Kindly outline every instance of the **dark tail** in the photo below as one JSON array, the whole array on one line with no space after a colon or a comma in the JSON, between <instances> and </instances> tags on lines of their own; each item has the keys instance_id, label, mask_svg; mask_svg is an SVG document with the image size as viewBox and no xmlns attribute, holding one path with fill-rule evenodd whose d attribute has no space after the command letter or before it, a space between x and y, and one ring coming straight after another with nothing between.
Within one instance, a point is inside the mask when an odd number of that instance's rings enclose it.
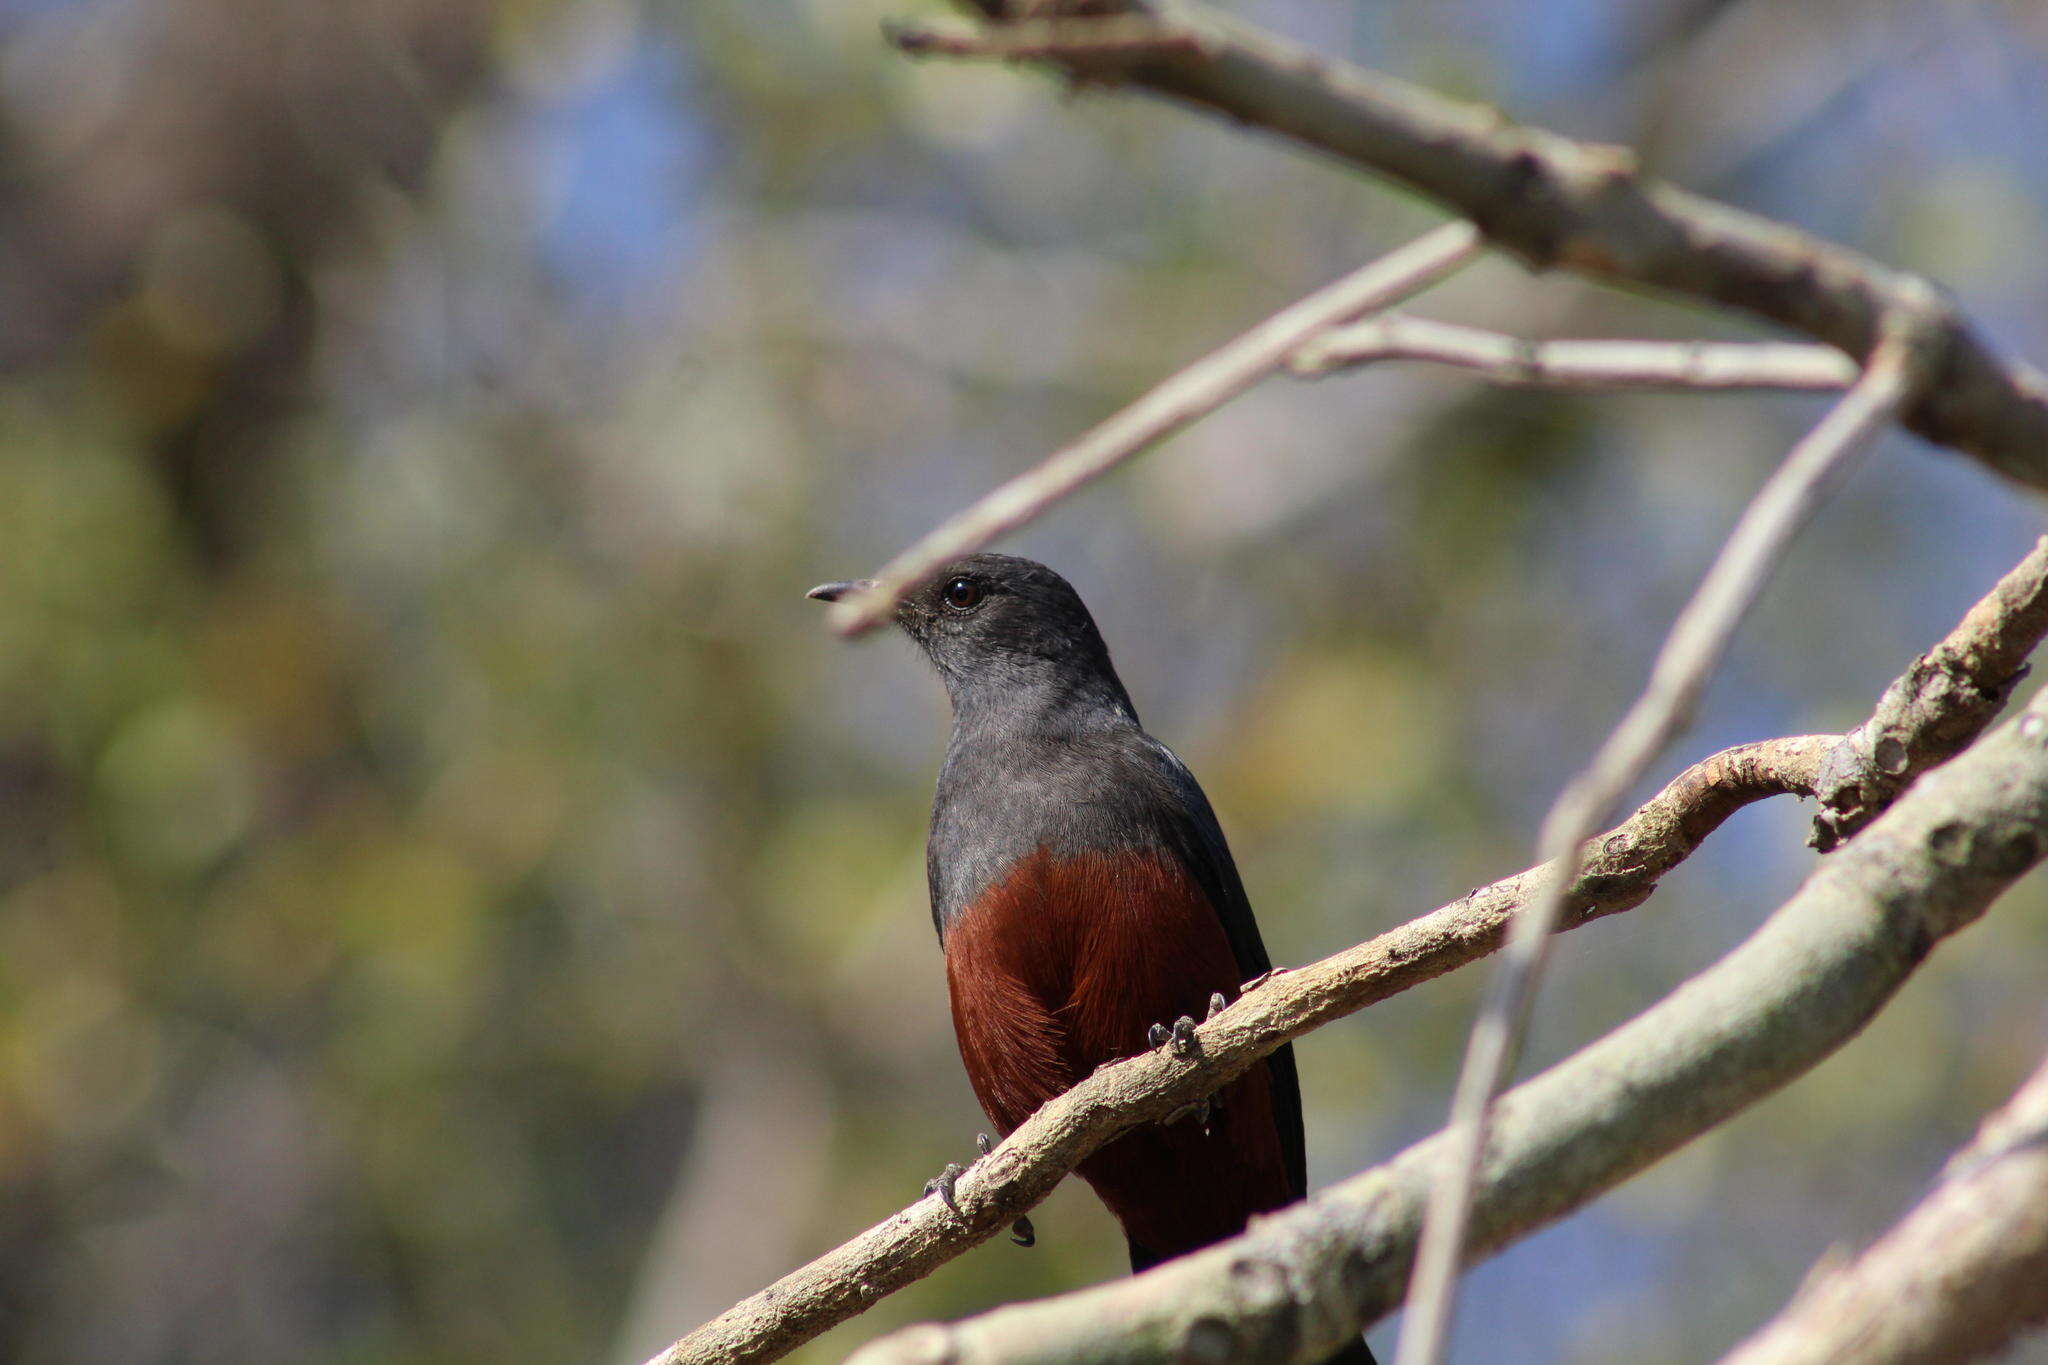
<instances>
[{"instance_id":1,"label":"dark tail","mask_svg":"<svg viewBox=\"0 0 2048 1365\"><path fill-rule=\"evenodd\" d=\"M1363 1340L1359 1339L1350 1343L1324 1360L1323 1365L1377 1365L1376 1359ZM1141 1273L1169 1258L1161 1256L1127 1239L1133 1273Z\"/></svg>"}]
</instances>

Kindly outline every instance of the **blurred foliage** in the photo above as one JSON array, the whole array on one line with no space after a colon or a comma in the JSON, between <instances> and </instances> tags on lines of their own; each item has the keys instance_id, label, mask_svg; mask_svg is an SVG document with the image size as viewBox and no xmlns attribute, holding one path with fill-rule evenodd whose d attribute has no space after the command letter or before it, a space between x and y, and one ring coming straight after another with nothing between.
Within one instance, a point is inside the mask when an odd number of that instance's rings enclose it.
<instances>
[{"instance_id":1,"label":"blurred foliage","mask_svg":"<svg viewBox=\"0 0 2048 1365\"><path fill-rule=\"evenodd\" d=\"M980 1126L953 1053L922 887L922 817L944 729L942 698L901 647L826 640L802 588L856 571L1207 346L1431 220L1423 206L1270 142L1134 99L1066 98L1043 77L896 60L875 39L883 0L0 0L0 1358L25 1361L633 1359L898 1206ZM1536 813L1639 680L1657 634L1760 473L1815 411L1810 399L1557 397L1479 391L1458 375L1397 370L1254 393L1019 539L1070 573L1097 609L1147 719L1205 774L1282 962L1319 956L1521 866ZM1573 132L1643 145L1654 167L1945 279L2003 342L2047 356L2044 24L2034 7L1683 0L1616 6L1262 0L1248 16ZM1888 1015L1815 1077L1477 1274L1460 1358L1644 1362L1704 1359L1778 1304L1821 1250L1881 1227L2048 1041L2044 898L2030 885L1937 959ZM2030 543L2037 508L1958 461L1893 443L1808 536L1672 765L1733 740L1845 725ZM1567 939L1536 1049L1553 1058L1643 1006L1744 934L1804 873L1800 812L1787 804L1742 815L1646 909ZM1304 1041L1313 1171L1327 1181L1381 1157L1438 1121L1478 974L1465 972ZM1040 1248L984 1247L811 1348L826 1359L882 1328L1119 1273L1119 1244L1085 1191L1063 1190L1039 1217ZM1733 320L1542 280L1490 261L1434 295L1430 312L1527 333L1740 335Z\"/></svg>"}]
</instances>

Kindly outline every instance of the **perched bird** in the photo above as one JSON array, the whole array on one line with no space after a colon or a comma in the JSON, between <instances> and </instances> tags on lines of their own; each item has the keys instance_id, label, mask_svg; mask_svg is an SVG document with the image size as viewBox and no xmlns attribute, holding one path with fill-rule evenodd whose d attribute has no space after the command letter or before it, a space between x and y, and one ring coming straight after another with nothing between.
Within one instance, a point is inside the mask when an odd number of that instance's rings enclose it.
<instances>
[{"instance_id":1,"label":"perched bird","mask_svg":"<svg viewBox=\"0 0 2048 1365\"><path fill-rule=\"evenodd\" d=\"M1092 617L1073 588L1053 570L1026 558L982 553L958 561L900 603L894 619L936 667L952 701L953 729L937 785L926 856L932 908L943 951L957 1041L972 1089L993 1125L1004 1134L1101 1065L1161 1045L1163 1023L1204 1017L1272 967L1225 838L1201 788L1182 761L1144 730ZM1141 1127L1102 1148L1077 1168L1124 1228L1134 1272L1243 1231L1249 1217L1306 1195L1303 1123L1293 1051L1285 1045L1221 1092L1207 1116ZM807 596L831 602L865 585L821 584ZM1371 1365L1360 1341L1331 1359L1344 1365Z\"/></svg>"}]
</instances>

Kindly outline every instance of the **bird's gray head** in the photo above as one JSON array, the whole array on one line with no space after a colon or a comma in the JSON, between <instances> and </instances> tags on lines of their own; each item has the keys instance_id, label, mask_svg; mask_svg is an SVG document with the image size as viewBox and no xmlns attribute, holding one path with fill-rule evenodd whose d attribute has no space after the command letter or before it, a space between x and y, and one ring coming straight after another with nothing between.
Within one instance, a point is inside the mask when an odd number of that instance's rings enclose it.
<instances>
[{"instance_id":1,"label":"bird's gray head","mask_svg":"<svg viewBox=\"0 0 2048 1365\"><path fill-rule=\"evenodd\" d=\"M1041 563L1016 556L981 553L953 561L898 603L894 620L933 663L945 682L957 712L992 707L1003 710L1096 708L1135 720L1130 701L1111 663L1108 650L1085 604L1066 579ZM807 596L833 602L866 584L848 582L821 584Z\"/></svg>"}]
</instances>

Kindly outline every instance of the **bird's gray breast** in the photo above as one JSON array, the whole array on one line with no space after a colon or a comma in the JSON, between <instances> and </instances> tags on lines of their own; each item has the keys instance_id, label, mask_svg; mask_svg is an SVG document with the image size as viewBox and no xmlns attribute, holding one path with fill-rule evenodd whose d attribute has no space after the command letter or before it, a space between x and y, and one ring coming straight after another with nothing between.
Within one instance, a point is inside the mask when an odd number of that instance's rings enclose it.
<instances>
[{"instance_id":1,"label":"bird's gray breast","mask_svg":"<svg viewBox=\"0 0 2048 1365\"><path fill-rule=\"evenodd\" d=\"M1128 740L1117 736L1030 736L1014 738L956 737L940 773L927 848L927 867L935 925L943 938L949 923L1022 858L1043 849L1058 857L1099 850L1146 848L1156 844L1160 781Z\"/></svg>"}]
</instances>

